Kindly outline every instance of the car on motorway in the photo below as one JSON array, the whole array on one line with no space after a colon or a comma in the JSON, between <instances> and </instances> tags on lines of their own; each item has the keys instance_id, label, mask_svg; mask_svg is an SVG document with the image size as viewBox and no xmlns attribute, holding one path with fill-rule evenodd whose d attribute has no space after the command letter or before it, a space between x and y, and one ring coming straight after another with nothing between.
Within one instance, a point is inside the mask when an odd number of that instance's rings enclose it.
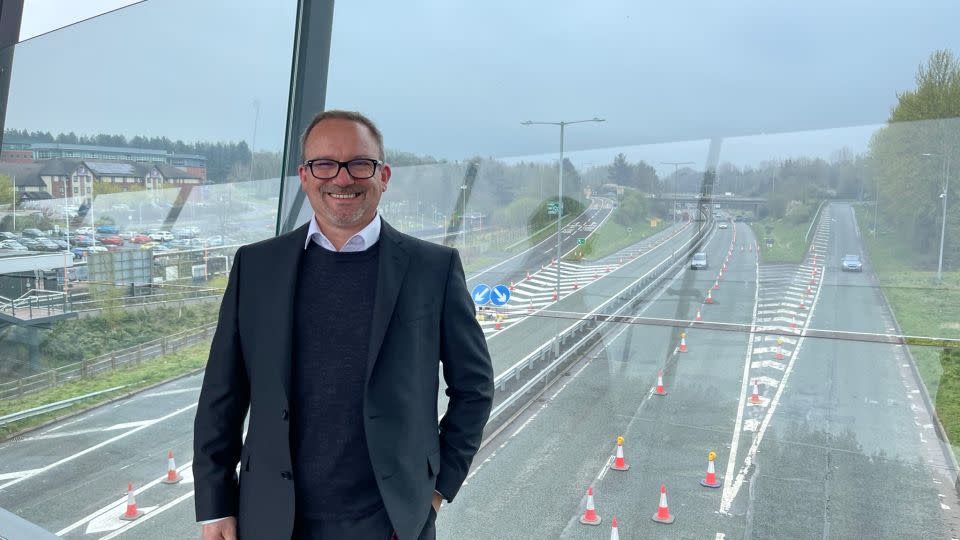
<instances>
[{"instance_id":1,"label":"car on motorway","mask_svg":"<svg viewBox=\"0 0 960 540\"><path fill-rule=\"evenodd\" d=\"M727 229L728 227L728 222L724 221L722 221L718 224L718 228L721 229Z\"/></svg>"},{"instance_id":2,"label":"car on motorway","mask_svg":"<svg viewBox=\"0 0 960 540\"><path fill-rule=\"evenodd\" d=\"M859 255L853 254L845 254L841 261L841 267L842 271L853 271L862 272L862 262Z\"/></svg>"},{"instance_id":3,"label":"car on motorway","mask_svg":"<svg viewBox=\"0 0 960 540\"><path fill-rule=\"evenodd\" d=\"M698 252L693 255L691 260L690 269L706 269L708 266L707 256L705 252Z\"/></svg>"}]
</instances>

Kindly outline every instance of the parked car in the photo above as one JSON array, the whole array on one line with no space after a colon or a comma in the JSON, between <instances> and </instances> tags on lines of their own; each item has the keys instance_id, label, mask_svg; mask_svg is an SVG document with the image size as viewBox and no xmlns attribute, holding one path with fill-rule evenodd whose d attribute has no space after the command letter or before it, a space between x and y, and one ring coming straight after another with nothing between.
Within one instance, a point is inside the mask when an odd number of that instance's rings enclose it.
<instances>
[{"instance_id":1,"label":"parked car","mask_svg":"<svg viewBox=\"0 0 960 540\"><path fill-rule=\"evenodd\" d=\"M174 235L168 231L156 230L148 233L148 235L153 241L162 242L171 241L175 239Z\"/></svg>"},{"instance_id":2,"label":"parked car","mask_svg":"<svg viewBox=\"0 0 960 540\"><path fill-rule=\"evenodd\" d=\"M862 263L859 255L853 254L847 254L842 258L841 263L841 267L843 271L853 271L862 272Z\"/></svg>"},{"instance_id":3,"label":"parked car","mask_svg":"<svg viewBox=\"0 0 960 540\"><path fill-rule=\"evenodd\" d=\"M239 244L239 241L233 238L227 236L219 235L214 235L206 239L207 246L219 246Z\"/></svg>"},{"instance_id":4,"label":"parked car","mask_svg":"<svg viewBox=\"0 0 960 540\"><path fill-rule=\"evenodd\" d=\"M5 240L0 242L0 249L4 249L20 251L26 251L27 249L26 247L15 240Z\"/></svg>"},{"instance_id":5,"label":"parked car","mask_svg":"<svg viewBox=\"0 0 960 540\"><path fill-rule=\"evenodd\" d=\"M48 251L53 252L60 251L61 248L52 240L48 238L41 238L37 239L38 249L42 251Z\"/></svg>"},{"instance_id":6,"label":"parked car","mask_svg":"<svg viewBox=\"0 0 960 540\"><path fill-rule=\"evenodd\" d=\"M43 232L38 229L34 228L27 228L22 231L23 236L33 238L39 238L45 236Z\"/></svg>"},{"instance_id":7,"label":"parked car","mask_svg":"<svg viewBox=\"0 0 960 540\"><path fill-rule=\"evenodd\" d=\"M72 238L72 244L79 247L87 247L91 246L96 245L97 241L91 236L85 235L77 235Z\"/></svg>"},{"instance_id":8,"label":"parked car","mask_svg":"<svg viewBox=\"0 0 960 540\"><path fill-rule=\"evenodd\" d=\"M138 244L142 244L149 243L153 241L148 235L144 234L137 234L130 239L131 242Z\"/></svg>"},{"instance_id":9,"label":"parked car","mask_svg":"<svg viewBox=\"0 0 960 540\"><path fill-rule=\"evenodd\" d=\"M40 251L40 246L39 242L35 239L27 237L22 238L18 242L31 251Z\"/></svg>"},{"instance_id":10,"label":"parked car","mask_svg":"<svg viewBox=\"0 0 960 540\"><path fill-rule=\"evenodd\" d=\"M61 250L65 250L69 249L69 245L67 241L59 239L52 239L52 240L60 249Z\"/></svg>"},{"instance_id":11,"label":"parked car","mask_svg":"<svg viewBox=\"0 0 960 540\"><path fill-rule=\"evenodd\" d=\"M96 227L96 232L98 233L109 234L114 235L118 233L119 231L118 227L111 225L101 225Z\"/></svg>"},{"instance_id":12,"label":"parked car","mask_svg":"<svg viewBox=\"0 0 960 540\"><path fill-rule=\"evenodd\" d=\"M84 226L86 227L81 227L76 229L76 234L83 235L93 235L95 231L92 227L88 227Z\"/></svg>"},{"instance_id":13,"label":"parked car","mask_svg":"<svg viewBox=\"0 0 960 540\"><path fill-rule=\"evenodd\" d=\"M708 267L707 256L705 252L697 252L692 256L690 268L693 269L705 269Z\"/></svg>"},{"instance_id":14,"label":"parked car","mask_svg":"<svg viewBox=\"0 0 960 540\"><path fill-rule=\"evenodd\" d=\"M15 234L11 232L7 231L0 231L0 239L7 240L17 240L18 236Z\"/></svg>"},{"instance_id":15,"label":"parked car","mask_svg":"<svg viewBox=\"0 0 960 540\"><path fill-rule=\"evenodd\" d=\"M105 246L121 246L124 244L124 240L120 236L116 235L107 235L99 238L101 244Z\"/></svg>"},{"instance_id":16,"label":"parked car","mask_svg":"<svg viewBox=\"0 0 960 540\"><path fill-rule=\"evenodd\" d=\"M136 236L141 233L134 231L122 231L117 235L121 238L126 241L131 241Z\"/></svg>"},{"instance_id":17,"label":"parked car","mask_svg":"<svg viewBox=\"0 0 960 540\"><path fill-rule=\"evenodd\" d=\"M179 239L185 239L196 238L200 232L199 227L193 226L186 226L173 231L174 235Z\"/></svg>"}]
</instances>

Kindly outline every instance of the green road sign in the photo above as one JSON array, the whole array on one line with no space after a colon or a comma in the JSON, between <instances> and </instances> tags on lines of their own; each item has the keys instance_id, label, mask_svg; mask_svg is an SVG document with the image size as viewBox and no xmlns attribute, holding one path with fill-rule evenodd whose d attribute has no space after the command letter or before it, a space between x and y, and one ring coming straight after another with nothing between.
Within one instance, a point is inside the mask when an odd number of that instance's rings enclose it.
<instances>
[{"instance_id":1,"label":"green road sign","mask_svg":"<svg viewBox=\"0 0 960 540\"><path fill-rule=\"evenodd\" d=\"M586 240L585 238L578 238L577 240L577 244L580 245L584 245Z\"/></svg>"}]
</instances>

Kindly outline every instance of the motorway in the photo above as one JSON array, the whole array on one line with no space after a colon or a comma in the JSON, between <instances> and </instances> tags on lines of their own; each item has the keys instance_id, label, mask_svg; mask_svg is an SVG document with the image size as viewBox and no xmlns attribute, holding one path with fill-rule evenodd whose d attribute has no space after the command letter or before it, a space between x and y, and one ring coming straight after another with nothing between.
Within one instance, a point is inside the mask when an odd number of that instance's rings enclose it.
<instances>
[{"instance_id":1,"label":"motorway","mask_svg":"<svg viewBox=\"0 0 960 540\"><path fill-rule=\"evenodd\" d=\"M825 212L811 251L801 265L759 265L751 229L742 223L708 233L708 270L680 270L634 314L685 321L687 353L677 352L681 329L674 326L607 323L602 340L515 421L483 447L456 502L444 506L438 517L439 538L609 538L610 519L616 514L622 538L675 537L743 538L796 537L950 538L957 535L957 509L952 481L957 472L943 454L903 347L886 344L804 338L806 328L892 333L894 325L868 265L862 274L838 272L843 253L863 251L849 205L832 204ZM202 376L196 374L82 414L0 446L0 506L67 538L195 538L190 461L193 417ZM564 292L550 311L589 312L692 236L690 226L671 230L595 265L611 267L594 281ZM487 336L498 371L552 336L556 319L539 310L510 319L513 325ZM119 521L127 481L133 481L144 517L132 523ZM580 525L587 487L592 485L601 526ZM167 450L173 450L185 478L179 485L163 485ZM673 525L653 522L661 483L666 484ZM722 488L700 487L710 450L717 451L716 469ZM622 434L629 472L609 470L617 436ZM692 322L699 309L704 322L740 323L753 331L707 330ZM652 395L658 371L663 371L666 396ZM508 276L527 271L519 261L513 270L492 269ZM579 274L560 271L565 286ZM760 391L755 405L750 397L754 380ZM728 253L727 269L712 290ZM709 288L715 302L702 303Z\"/></svg>"}]
</instances>

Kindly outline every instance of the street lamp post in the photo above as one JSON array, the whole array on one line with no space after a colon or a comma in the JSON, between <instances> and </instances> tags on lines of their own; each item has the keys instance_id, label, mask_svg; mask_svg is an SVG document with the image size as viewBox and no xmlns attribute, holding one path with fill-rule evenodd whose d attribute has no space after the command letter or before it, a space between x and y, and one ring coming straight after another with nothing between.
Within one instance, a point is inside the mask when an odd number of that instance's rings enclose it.
<instances>
[{"instance_id":1,"label":"street lamp post","mask_svg":"<svg viewBox=\"0 0 960 540\"><path fill-rule=\"evenodd\" d=\"M941 234L939 250L937 277L938 282L942 282L942 269L946 221L947 217L947 211L949 184L949 171L950 163L948 154L923 153L922 156L929 157L942 157L942 163L943 181L944 179L943 190L939 196L943 201L942 212Z\"/></svg>"},{"instance_id":2,"label":"street lamp post","mask_svg":"<svg viewBox=\"0 0 960 540\"><path fill-rule=\"evenodd\" d=\"M529 126L532 125L555 125L560 127L560 146L558 192L557 229L557 235L556 290L557 301L559 301L560 297L560 263L562 255L561 248L561 237L563 206L562 198L563 188L562 184L563 180L564 140L564 134L565 126L573 124L592 122L603 122L606 120L594 116L592 119L573 121L546 122L542 121L527 121L521 122L521 125Z\"/></svg>"},{"instance_id":3,"label":"street lamp post","mask_svg":"<svg viewBox=\"0 0 960 540\"><path fill-rule=\"evenodd\" d=\"M461 221L461 230L463 249L466 249L466 195L467 185L460 185L460 187L462 194Z\"/></svg>"},{"instance_id":4,"label":"street lamp post","mask_svg":"<svg viewBox=\"0 0 960 540\"><path fill-rule=\"evenodd\" d=\"M673 212L672 211L674 225L677 221L677 213L678 208L677 205L678 201L677 197L678 181L678 174L679 166L684 165L692 165L695 163L690 161L683 162L661 162L661 164L670 165L675 165L674 183Z\"/></svg>"}]
</instances>

